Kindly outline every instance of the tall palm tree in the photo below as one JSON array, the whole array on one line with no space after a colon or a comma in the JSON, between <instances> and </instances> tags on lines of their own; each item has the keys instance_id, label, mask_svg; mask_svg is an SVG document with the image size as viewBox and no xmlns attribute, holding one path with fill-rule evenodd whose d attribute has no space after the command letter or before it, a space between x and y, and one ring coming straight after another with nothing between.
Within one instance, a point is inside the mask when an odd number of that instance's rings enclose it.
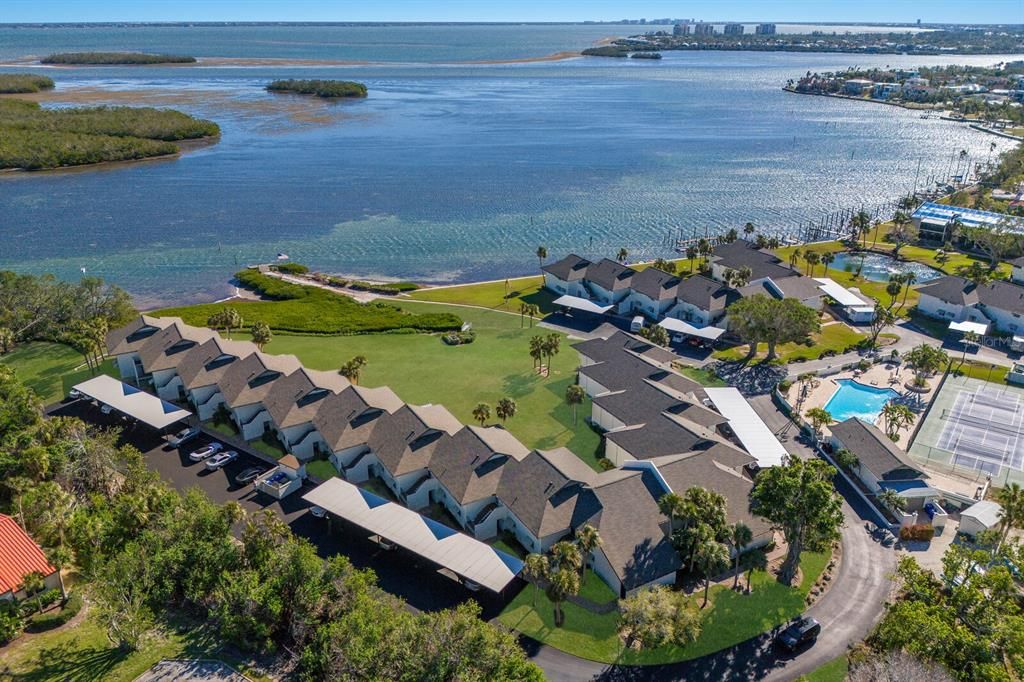
<instances>
[{"instance_id":1,"label":"tall palm tree","mask_svg":"<svg viewBox=\"0 0 1024 682\"><path fill-rule=\"evenodd\" d=\"M790 255L789 259L789 263L792 269L796 269L796 265L799 260L803 255L802 251L798 248L794 248Z\"/></svg>"},{"instance_id":2,"label":"tall palm tree","mask_svg":"<svg viewBox=\"0 0 1024 682\"><path fill-rule=\"evenodd\" d=\"M729 527L729 536L728 540L733 549L734 555L734 577L733 590L737 589L740 569L740 559L743 548L747 546L753 539L752 529L741 521L739 521Z\"/></svg>"},{"instance_id":3,"label":"tall palm tree","mask_svg":"<svg viewBox=\"0 0 1024 682\"><path fill-rule=\"evenodd\" d=\"M517 409L517 404L514 399L506 397L499 400L496 406L495 413L497 417L501 420L503 424L509 419L515 416Z\"/></svg>"},{"instance_id":4,"label":"tall palm tree","mask_svg":"<svg viewBox=\"0 0 1024 682\"><path fill-rule=\"evenodd\" d=\"M961 340L963 347L963 354L961 364L962 366L966 359L966 354L969 347L976 346L980 341L981 337L976 333L972 331L964 332L963 338Z\"/></svg>"},{"instance_id":5,"label":"tall palm tree","mask_svg":"<svg viewBox=\"0 0 1024 682\"><path fill-rule=\"evenodd\" d=\"M528 313L530 306L531 305L525 302L521 302L519 309L520 314L521 318L521 328L525 326L525 317Z\"/></svg>"},{"instance_id":6,"label":"tall palm tree","mask_svg":"<svg viewBox=\"0 0 1024 682\"><path fill-rule=\"evenodd\" d=\"M583 388L577 384L571 384L567 387L565 397L566 403L572 407L573 411L573 420L574 428L577 424L577 410L579 405L583 403L585 396L585 392Z\"/></svg>"},{"instance_id":7,"label":"tall palm tree","mask_svg":"<svg viewBox=\"0 0 1024 682\"><path fill-rule=\"evenodd\" d=\"M563 540L552 545L549 551L550 558L557 570L568 569L576 571L582 565L583 561L580 549L575 543Z\"/></svg>"},{"instance_id":8,"label":"tall palm tree","mask_svg":"<svg viewBox=\"0 0 1024 682\"><path fill-rule=\"evenodd\" d=\"M366 357L361 355L357 355L344 364L338 372L352 383L358 385L360 378L362 369L368 364Z\"/></svg>"},{"instance_id":9,"label":"tall palm tree","mask_svg":"<svg viewBox=\"0 0 1024 682\"><path fill-rule=\"evenodd\" d=\"M548 357L547 376L551 376L551 365L554 355L558 354L560 350L560 343L561 337L556 333L550 333L544 339L543 346L544 354Z\"/></svg>"},{"instance_id":10,"label":"tall palm tree","mask_svg":"<svg viewBox=\"0 0 1024 682\"><path fill-rule=\"evenodd\" d=\"M828 278L828 273L829 265L834 262L836 257L835 253L831 252L825 252L821 254L820 259L821 262L824 266L824 276Z\"/></svg>"},{"instance_id":11,"label":"tall palm tree","mask_svg":"<svg viewBox=\"0 0 1024 682\"><path fill-rule=\"evenodd\" d=\"M530 355L534 361L533 365L535 370L538 370L538 365L542 365L544 353L544 337L540 336L534 336L530 338L529 345Z\"/></svg>"},{"instance_id":12,"label":"tall palm tree","mask_svg":"<svg viewBox=\"0 0 1024 682\"><path fill-rule=\"evenodd\" d=\"M751 222L746 222L743 229L745 235L750 235L756 231L755 225Z\"/></svg>"},{"instance_id":13,"label":"tall palm tree","mask_svg":"<svg viewBox=\"0 0 1024 682\"><path fill-rule=\"evenodd\" d=\"M820 436L823 427L834 421L832 414L823 408L821 407L810 408L805 414L809 420L810 419L815 432Z\"/></svg>"},{"instance_id":14,"label":"tall palm tree","mask_svg":"<svg viewBox=\"0 0 1024 682\"><path fill-rule=\"evenodd\" d=\"M603 545L603 541L597 529L588 522L577 529L575 535L576 539L576 543L582 555L582 559L580 572L582 581L585 570L587 557L595 550Z\"/></svg>"},{"instance_id":15,"label":"tall palm tree","mask_svg":"<svg viewBox=\"0 0 1024 682\"><path fill-rule=\"evenodd\" d=\"M538 258L539 262L539 267L543 267L543 261L547 258L548 254L547 250L545 246L542 245L537 247L536 254Z\"/></svg>"},{"instance_id":16,"label":"tall palm tree","mask_svg":"<svg viewBox=\"0 0 1024 682\"><path fill-rule=\"evenodd\" d=\"M711 243L705 238L701 238L698 242L697 246L698 254L703 258L703 265L707 265L707 261L709 256L713 250Z\"/></svg>"},{"instance_id":17,"label":"tall palm tree","mask_svg":"<svg viewBox=\"0 0 1024 682\"><path fill-rule=\"evenodd\" d=\"M527 314L529 318L529 325L531 329L533 325L534 319L540 317L541 311L539 305L535 304L530 304Z\"/></svg>"},{"instance_id":18,"label":"tall palm tree","mask_svg":"<svg viewBox=\"0 0 1024 682\"><path fill-rule=\"evenodd\" d=\"M695 553L696 565L704 580L704 598L701 608L705 608L708 603L709 595L710 579L725 570L729 565L729 555L725 545L713 539L702 541Z\"/></svg>"},{"instance_id":19,"label":"tall palm tree","mask_svg":"<svg viewBox=\"0 0 1024 682\"><path fill-rule=\"evenodd\" d=\"M490 405L481 401L472 411L472 415L476 421L480 422L481 427L483 427L487 420L491 418L492 411Z\"/></svg>"},{"instance_id":20,"label":"tall palm tree","mask_svg":"<svg viewBox=\"0 0 1024 682\"><path fill-rule=\"evenodd\" d=\"M780 249L781 243L778 237L770 237L767 241L767 247L772 250Z\"/></svg>"},{"instance_id":21,"label":"tall palm tree","mask_svg":"<svg viewBox=\"0 0 1024 682\"><path fill-rule=\"evenodd\" d=\"M763 551L757 550L753 550L744 553L741 558L740 563L746 577L746 591L748 594L751 590L751 582L752 574L756 571L766 571L768 566L767 557Z\"/></svg>"},{"instance_id":22,"label":"tall palm tree","mask_svg":"<svg viewBox=\"0 0 1024 682\"><path fill-rule=\"evenodd\" d=\"M804 253L804 259L808 266L808 276L813 276L814 269L820 261L820 254L814 251L809 250Z\"/></svg>"},{"instance_id":23,"label":"tall palm tree","mask_svg":"<svg viewBox=\"0 0 1024 682\"><path fill-rule=\"evenodd\" d=\"M907 405L890 401L884 405L881 413L885 422L887 435L894 440L897 438L900 429L913 424L917 416L913 412Z\"/></svg>"},{"instance_id":24,"label":"tall palm tree","mask_svg":"<svg viewBox=\"0 0 1024 682\"><path fill-rule=\"evenodd\" d=\"M893 489L885 488L875 496L877 500L895 512L901 512L906 509L907 503L906 499Z\"/></svg>"},{"instance_id":25,"label":"tall palm tree","mask_svg":"<svg viewBox=\"0 0 1024 682\"><path fill-rule=\"evenodd\" d=\"M624 248L620 248L617 254L617 260L622 263L624 263L628 256L628 249Z\"/></svg>"},{"instance_id":26,"label":"tall palm tree","mask_svg":"<svg viewBox=\"0 0 1024 682\"><path fill-rule=\"evenodd\" d=\"M692 275L694 268L694 261L699 254L697 248L693 246L687 246L685 254L686 258L690 261L689 271Z\"/></svg>"},{"instance_id":27,"label":"tall palm tree","mask_svg":"<svg viewBox=\"0 0 1024 682\"><path fill-rule=\"evenodd\" d=\"M579 574L573 570L557 570L549 575L546 592L554 607L554 619L556 627L562 627L564 623L564 613L562 609L562 604L567 596L578 594L580 587L580 581Z\"/></svg>"},{"instance_id":28,"label":"tall palm tree","mask_svg":"<svg viewBox=\"0 0 1024 682\"><path fill-rule=\"evenodd\" d=\"M913 271L909 271L903 275L903 280L905 287L903 300L900 306L901 310L905 306L911 289L911 286L917 282L917 276Z\"/></svg>"},{"instance_id":29,"label":"tall palm tree","mask_svg":"<svg viewBox=\"0 0 1024 682\"><path fill-rule=\"evenodd\" d=\"M523 578L534 584L534 588L532 596L532 605L536 606L536 595L539 588L539 582L547 577L548 561L546 557L540 554L535 553L531 553L525 558L522 572Z\"/></svg>"}]
</instances>

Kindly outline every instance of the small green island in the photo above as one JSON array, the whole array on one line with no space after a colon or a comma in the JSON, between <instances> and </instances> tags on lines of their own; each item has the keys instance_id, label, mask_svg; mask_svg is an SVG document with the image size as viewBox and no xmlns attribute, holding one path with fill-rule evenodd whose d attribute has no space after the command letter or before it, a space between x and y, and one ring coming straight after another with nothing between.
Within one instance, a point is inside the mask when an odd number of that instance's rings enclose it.
<instances>
[{"instance_id":1,"label":"small green island","mask_svg":"<svg viewBox=\"0 0 1024 682\"><path fill-rule=\"evenodd\" d=\"M367 98L367 89L365 84L353 81L333 80L316 80L284 79L274 81L267 85L266 89L271 92L313 95L323 98Z\"/></svg>"},{"instance_id":2,"label":"small green island","mask_svg":"<svg viewBox=\"0 0 1024 682\"><path fill-rule=\"evenodd\" d=\"M197 62L196 58L191 56L156 54L129 52L70 52L50 54L39 61L43 64L54 65L143 65L166 64L187 64Z\"/></svg>"},{"instance_id":3,"label":"small green island","mask_svg":"<svg viewBox=\"0 0 1024 682\"><path fill-rule=\"evenodd\" d=\"M581 51L582 56L590 56L620 58L630 57L636 59L661 59L662 55L653 49L634 44L627 45L623 44L614 44L588 48Z\"/></svg>"},{"instance_id":4,"label":"small green island","mask_svg":"<svg viewBox=\"0 0 1024 682\"><path fill-rule=\"evenodd\" d=\"M0 99L0 170L45 170L107 162L137 160L176 154L182 150L176 142L212 139L220 135L220 130L216 123L195 118L179 111L167 109L124 107L74 107L55 109L42 108L38 103L14 99Z\"/></svg>"},{"instance_id":5,"label":"small green island","mask_svg":"<svg viewBox=\"0 0 1024 682\"><path fill-rule=\"evenodd\" d=\"M27 94L36 93L45 90L53 89L55 85L53 80L47 77L30 74L0 74L0 94Z\"/></svg>"}]
</instances>

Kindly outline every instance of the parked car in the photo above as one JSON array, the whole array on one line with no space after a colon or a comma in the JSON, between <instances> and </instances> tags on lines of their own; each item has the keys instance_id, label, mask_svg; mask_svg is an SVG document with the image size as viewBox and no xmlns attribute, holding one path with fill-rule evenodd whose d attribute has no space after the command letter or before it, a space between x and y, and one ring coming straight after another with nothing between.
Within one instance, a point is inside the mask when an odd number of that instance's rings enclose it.
<instances>
[{"instance_id":1,"label":"parked car","mask_svg":"<svg viewBox=\"0 0 1024 682\"><path fill-rule=\"evenodd\" d=\"M263 473L263 470L257 467L249 467L238 474L234 479L236 484L241 485L245 485L251 483Z\"/></svg>"},{"instance_id":2,"label":"parked car","mask_svg":"<svg viewBox=\"0 0 1024 682\"><path fill-rule=\"evenodd\" d=\"M477 592L482 588L479 584L467 578L462 578L461 581L464 587L468 590L473 592Z\"/></svg>"},{"instance_id":3,"label":"parked car","mask_svg":"<svg viewBox=\"0 0 1024 682\"><path fill-rule=\"evenodd\" d=\"M206 469L215 470L221 468L238 457L238 451L227 451L216 454L206 461Z\"/></svg>"},{"instance_id":4,"label":"parked car","mask_svg":"<svg viewBox=\"0 0 1024 682\"><path fill-rule=\"evenodd\" d=\"M177 448L196 437L201 433L201 429L197 426L194 426L183 429L169 438L168 443L173 447Z\"/></svg>"},{"instance_id":5,"label":"parked car","mask_svg":"<svg viewBox=\"0 0 1024 682\"><path fill-rule=\"evenodd\" d=\"M788 651L794 651L804 645L814 643L821 630L821 625L815 619L803 616L797 619L775 637L775 643Z\"/></svg>"},{"instance_id":6,"label":"parked car","mask_svg":"<svg viewBox=\"0 0 1024 682\"><path fill-rule=\"evenodd\" d=\"M75 400L81 398L82 396L81 392L76 389L72 388L68 394L68 399Z\"/></svg>"},{"instance_id":7,"label":"parked car","mask_svg":"<svg viewBox=\"0 0 1024 682\"><path fill-rule=\"evenodd\" d=\"M319 518L325 518L327 511L321 507L315 505L310 508L310 512L314 517Z\"/></svg>"},{"instance_id":8,"label":"parked car","mask_svg":"<svg viewBox=\"0 0 1024 682\"><path fill-rule=\"evenodd\" d=\"M643 316L638 315L633 318L630 325L630 332L634 333L638 333L644 328L644 324L645 320Z\"/></svg>"},{"instance_id":9,"label":"parked car","mask_svg":"<svg viewBox=\"0 0 1024 682\"><path fill-rule=\"evenodd\" d=\"M194 451L189 455L189 459L196 462L201 461L215 454L224 448L219 442L213 442Z\"/></svg>"},{"instance_id":10,"label":"parked car","mask_svg":"<svg viewBox=\"0 0 1024 682\"><path fill-rule=\"evenodd\" d=\"M101 413L107 415L111 414L113 410L111 406L106 404L102 404L101 407Z\"/></svg>"},{"instance_id":11,"label":"parked car","mask_svg":"<svg viewBox=\"0 0 1024 682\"><path fill-rule=\"evenodd\" d=\"M378 535L376 540L381 549L388 551L393 551L397 549L397 545L384 538Z\"/></svg>"}]
</instances>

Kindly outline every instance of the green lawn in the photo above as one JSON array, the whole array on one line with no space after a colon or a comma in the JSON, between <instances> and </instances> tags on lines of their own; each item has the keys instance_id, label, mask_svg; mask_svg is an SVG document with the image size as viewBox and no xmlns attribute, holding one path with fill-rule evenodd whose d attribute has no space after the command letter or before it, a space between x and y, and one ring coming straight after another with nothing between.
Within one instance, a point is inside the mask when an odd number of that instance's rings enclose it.
<instances>
[{"instance_id":1,"label":"green lawn","mask_svg":"<svg viewBox=\"0 0 1024 682\"><path fill-rule=\"evenodd\" d=\"M849 666L848 660L846 656L841 656L815 670L807 675L798 678L800 682L843 682L846 678Z\"/></svg>"},{"instance_id":2,"label":"green lawn","mask_svg":"<svg viewBox=\"0 0 1024 682\"><path fill-rule=\"evenodd\" d=\"M83 355L63 344L44 342L32 342L18 347L10 353L0 356L0 362L11 366L17 371L20 378L47 404L58 401L65 397L72 386L93 376L92 372L85 367ZM100 373L115 375L113 361L109 360L101 364Z\"/></svg>"},{"instance_id":3,"label":"green lawn","mask_svg":"<svg viewBox=\"0 0 1024 682\"><path fill-rule=\"evenodd\" d=\"M286 450L274 436L267 433L261 438L249 441L249 445L254 449L276 460L288 454Z\"/></svg>"},{"instance_id":4,"label":"green lawn","mask_svg":"<svg viewBox=\"0 0 1024 682\"><path fill-rule=\"evenodd\" d=\"M130 654L122 653L112 646L103 628L91 618L87 616L78 626L41 634L0 649L0 679L18 680L22 682L42 682L70 680L102 680L106 682L130 682L160 660L178 658L219 658L237 666L238 662L217 654L219 646L203 624L190 623L179 628L171 627L147 641L139 650ZM254 680L266 680L247 671L242 670Z\"/></svg>"},{"instance_id":5,"label":"green lawn","mask_svg":"<svg viewBox=\"0 0 1024 682\"><path fill-rule=\"evenodd\" d=\"M865 335L855 330L842 322L823 326L821 332L812 336L810 344L787 343L778 346L777 352L782 362L792 362L797 359L812 360L820 358L825 351L833 351L837 354L841 354L865 338ZM723 360L730 361L739 360L745 357L749 351L749 345L742 345L714 352L714 357ZM767 352L767 344L760 344L758 350L758 357L764 356Z\"/></svg>"},{"instance_id":6,"label":"green lawn","mask_svg":"<svg viewBox=\"0 0 1024 682\"><path fill-rule=\"evenodd\" d=\"M1006 367L969 359L961 364L962 353L958 354L951 354L952 364L952 372L973 378L996 383L1007 383L1006 379L1009 369Z\"/></svg>"},{"instance_id":7,"label":"green lawn","mask_svg":"<svg viewBox=\"0 0 1024 682\"><path fill-rule=\"evenodd\" d=\"M596 604L603 604L616 601L618 597L612 589L593 571L588 569L585 573L583 582L580 587L579 596L587 599Z\"/></svg>"},{"instance_id":8,"label":"green lawn","mask_svg":"<svg viewBox=\"0 0 1024 682\"><path fill-rule=\"evenodd\" d=\"M617 613L598 615L569 603L564 604L565 624L561 629L553 625L553 606L544 593L531 584L516 596L498 618L504 624L526 635L579 657L606 663L639 664L654 664L688 660L712 653L746 640L789 620L804 610L804 599L828 561L828 554L804 553L802 563L803 579L799 588L784 587L764 572L754 575L752 592L749 596L716 585L711 591L711 604L704 614L702 633L698 640L684 647L671 646L639 651L624 651L616 631L618 620ZM703 596L696 594L690 599L694 606L699 606Z\"/></svg>"},{"instance_id":9,"label":"green lawn","mask_svg":"<svg viewBox=\"0 0 1024 682\"><path fill-rule=\"evenodd\" d=\"M298 336L278 334L266 348L267 352L296 355L308 367L324 370L335 370L354 355L364 355L368 361L359 382L367 386L389 385L403 400L415 404L442 404L464 423L473 423L472 410L481 401L493 406L503 397L511 397L517 402L518 413L504 425L528 447L545 449L566 446L596 469L600 436L583 420L590 412L589 402L579 406L577 425L573 425L572 410L564 401L566 387L574 382L579 358L564 335L560 353L554 357L552 377L541 377L534 373L528 351L529 337L552 332L543 329L522 327L518 316L479 309L451 307L424 303L402 302L401 307L417 311L425 310L454 311L472 324L477 335L474 343L460 346L446 346L436 334L380 334L324 337Z\"/></svg>"},{"instance_id":10,"label":"green lawn","mask_svg":"<svg viewBox=\"0 0 1024 682\"><path fill-rule=\"evenodd\" d=\"M513 312L518 314L521 303L537 304L543 313L550 313L553 309L551 303L555 297L551 292L542 289L543 279L540 275L507 280L508 286L505 280L436 288L424 288L411 293L409 297L416 300L477 306Z\"/></svg>"},{"instance_id":11,"label":"green lawn","mask_svg":"<svg viewBox=\"0 0 1024 682\"><path fill-rule=\"evenodd\" d=\"M333 464L329 461L325 460L314 460L306 463L306 469L308 474L316 477L322 480L326 480L333 477L338 477L339 475Z\"/></svg>"},{"instance_id":12,"label":"green lawn","mask_svg":"<svg viewBox=\"0 0 1024 682\"><path fill-rule=\"evenodd\" d=\"M676 364L676 369L682 374L706 387L722 387L727 386L727 383L711 371L707 369Z\"/></svg>"}]
</instances>

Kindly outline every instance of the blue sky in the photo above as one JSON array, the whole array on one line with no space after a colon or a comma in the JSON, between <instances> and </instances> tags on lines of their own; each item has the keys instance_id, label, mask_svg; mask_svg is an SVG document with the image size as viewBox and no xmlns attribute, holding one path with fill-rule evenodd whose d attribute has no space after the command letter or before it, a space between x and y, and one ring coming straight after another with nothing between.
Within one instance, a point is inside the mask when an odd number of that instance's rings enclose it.
<instances>
[{"instance_id":1,"label":"blue sky","mask_svg":"<svg viewBox=\"0 0 1024 682\"><path fill-rule=\"evenodd\" d=\"M0 22L154 21L547 21L612 20L622 18L694 17L707 20L861 22L908 22L920 19L925 22L1024 23L1024 0L613 0L0 0Z\"/></svg>"}]
</instances>

